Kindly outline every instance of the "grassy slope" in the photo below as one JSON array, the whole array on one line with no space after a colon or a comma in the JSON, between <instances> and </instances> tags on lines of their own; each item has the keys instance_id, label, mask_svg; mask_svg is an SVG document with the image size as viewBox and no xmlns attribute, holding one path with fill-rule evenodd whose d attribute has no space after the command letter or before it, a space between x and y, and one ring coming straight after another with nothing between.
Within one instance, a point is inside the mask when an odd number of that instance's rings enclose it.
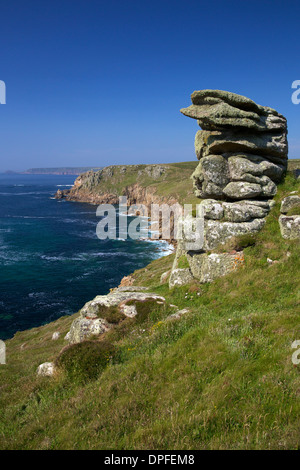
<instances>
[{"instance_id":1,"label":"grassy slope","mask_svg":"<svg viewBox=\"0 0 300 470\"><path fill-rule=\"evenodd\" d=\"M51 324L20 333L7 343L8 364L0 367L0 448L141 449L238 449L299 448L299 426L300 366L294 366L291 361L293 340L300 339L299 322L299 278L300 250L298 242L285 241L280 236L278 223L279 207L278 202L268 218L266 226L258 236L256 245L245 250L246 267L208 285L201 286L201 295L197 295L199 287L182 288L169 292L167 285L159 285L159 275L171 266L173 256L160 259L133 274L137 284L151 286L152 290L164 295L169 303L176 304L179 308L188 307L192 311L180 320L164 322L164 318L175 310L171 307L151 312L144 322L125 321L108 335L119 347L118 363L110 365L98 380L82 385L69 383L62 374L53 379L37 378L35 371L40 362L53 360L64 344L63 340L51 341L53 331L67 332L73 317L64 317ZM299 190L299 183L289 175L278 190L277 201L291 191ZM280 261L269 267L267 257Z\"/></svg>"},{"instance_id":2,"label":"grassy slope","mask_svg":"<svg viewBox=\"0 0 300 470\"><path fill-rule=\"evenodd\" d=\"M295 170L299 170L300 168L300 159L290 159L288 162L288 169L291 171Z\"/></svg>"}]
</instances>

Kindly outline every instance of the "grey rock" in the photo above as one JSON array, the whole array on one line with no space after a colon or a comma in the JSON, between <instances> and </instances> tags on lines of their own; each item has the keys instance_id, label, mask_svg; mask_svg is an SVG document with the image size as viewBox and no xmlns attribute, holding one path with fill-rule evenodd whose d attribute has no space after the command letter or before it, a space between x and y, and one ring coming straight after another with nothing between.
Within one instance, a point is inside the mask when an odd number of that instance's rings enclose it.
<instances>
[{"instance_id":1,"label":"grey rock","mask_svg":"<svg viewBox=\"0 0 300 470\"><path fill-rule=\"evenodd\" d=\"M300 216L291 216L281 215L279 218L279 222L281 234L284 239L288 239L292 240L296 239L300 239Z\"/></svg>"},{"instance_id":2,"label":"grey rock","mask_svg":"<svg viewBox=\"0 0 300 470\"><path fill-rule=\"evenodd\" d=\"M267 216L270 210L269 206L267 207L262 207L259 205L252 204L248 204L244 202L231 203L223 202L224 214L224 220L231 222L246 222L256 218L263 218Z\"/></svg>"},{"instance_id":3,"label":"grey rock","mask_svg":"<svg viewBox=\"0 0 300 470\"><path fill-rule=\"evenodd\" d=\"M276 134L268 133L261 133L257 135L256 134L230 131L198 131L195 140L195 148L198 159L211 155L242 152L245 153L253 153L257 155L265 156L268 161L280 164L285 168L287 164L287 154L288 150L287 137L285 133Z\"/></svg>"},{"instance_id":4,"label":"grey rock","mask_svg":"<svg viewBox=\"0 0 300 470\"><path fill-rule=\"evenodd\" d=\"M276 184L280 182L287 168L287 155L288 151L286 118L271 108L261 106L243 96L219 90L202 90L192 93L192 106L181 110L184 115L197 119L198 123L202 130L197 132L195 138L195 150L199 163L192 176L194 192L197 197L204 199L199 206L198 214L203 215L203 224L188 219L181 222L183 228L189 225L196 229L187 233L178 243L176 255L169 282L171 286L184 284L190 281L191 277L202 282L209 282L231 271L243 263L243 253L206 253L210 251L221 251L229 239L257 233L264 227L266 217L275 203L272 199L277 190ZM297 220L290 230L294 235ZM185 263L185 257L188 261L189 269ZM186 269L179 269L180 265Z\"/></svg>"},{"instance_id":5,"label":"grey rock","mask_svg":"<svg viewBox=\"0 0 300 470\"><path fill-rule=\"evenodd\" d=\"M227 161L222 155L212 155L208 157L203 157L192 175L193 183L196 196L202 198L221 197L223 193L223 188L230 182L228 165Z\"/></svg>"},{"instance_id":6,"label":"grey rock","mask_svg":"<svg viewBox=\"0 0 300 470\"><path fill-rule=\"evenodd\" d=\"M60 336L60 332L54 332L52 336L52 340L58 340Z\"/></svg>"},{"instance_id":7,"label":"grey rock","mask_svg":"<svg viewBox=\"0 0 300 470\"><path fill-rule=\"evenodd\" d=\"M177 232L183 237L178 241L175 259L172 270L177 267L176 263L180 256L186 251L191 250L198 251L203 249L204 235L204 218L200 216L196 218L190 215L178 219L178 228Z\"/></svg>"},{"instance_id":8,"label":"grey rock","mask_svg":"<svg viewBox=\"0 0 300 470\"><path fill-rule=\"evenodd\" d=\"M70 339L70 331L65 335L64 339L65 341L69 341Z\"/></svg>"},{"instance_id":9,"label":"grey rock","mask_svg":"<svg viewBox=\"0 0 300 470\"><path fill-rule=\"evenodd\" d=\"M166 321L172 320L176 320L180 319L183 315L185 315L190 312L190 309L186 308L179 310L173 314L169 315L166 319Z\"/></svg>"},{"instance_id":10,"label":"grey rock","mask_svg":"<svg viewBox=\"0 0 300 470\"><path fill-rule=\"evenodd\" d=\"M231 182L225 187L223 191L226 196L232 199L254 198L262 195L262 188L259 184L255 183L249 183L240 181L238 182Z\"/></svg>"},{"instance_id":11,"label":"grey rock","mask_svg":"<svg viewBox=\"0 0 300 470\"><path fill-rule=\"evenodd\" d=\"M203 208L203 213L204 217L209 219L218 220L222 219L224 215L224 207L220 202L213 199L206 199L200 203Z\"/></svg>"},{"instance_id":12,"label":"grey rock","mask_svg":"<svg viewBox=\"0 0 300 470\"><path fill-rule=\"evenodd\" d=\"M148 287L138 286L122 286L117 288L112 292L141 292L148 291L149 289Z\"/></svg>"},{"instance_id":13,"label":"grey rock","mask_svg":"<svg viewBox=\"0 0 300 470\"><path fill-rule=\"evenodd\" d=\"M260 184L241 181L233 181L228 184L223 190L224 194L231 199L242 199L249 198L266 197L270 197L275 195L277 190L276 185L268 177L264 176L261 179L262 187Z\"/></svg>"},{"instance_id":14,"label":"grey rock","mask_svg":"<svg viewBox=\"0 0 300 470\"><path fill-rule=\"evenodd\" d=\"M296 195L286 196L282 201L280 211L282 212L280 213L286 214L289 210L300 207L300 196Z\"/></svg>"},{"instance_id":15,"label":"grey rock","mask_svg":"<svg viewBox=\"0 0 300 470\"><path fill-rule=\"evenodd\" d=\"M279 182L283 176L284 170L283 166L269 161L265 158L257 155L239 153L233 155L229 153L228 161L230 177L232 181L247 181L246 177L257 177L266 176L275 182ZM258 178L255 182L261 181ZM254 182L254 181L247 180L250 182Z\"/></svg>"},{"instance_id":16,"label":"grey rock","mask_svg":"<svg viewBox=\"0 0 300 470\"><path fill-rule=\"evenodd\" d=\"M54 363L50 362L46 362L41 364L40 364L37 369L37 375L42 376L49 377L53 376L55 372L55 368Z\"/></svg>"},{"instance_id":17,"label":"grey rock","mask_svg":"<svg viewBox=\"0 0 300 470\"><path fill-rule=\"evenodd\" d=\"M73 321L69 332L65 338L72 344L84 341L93 336L98 336L113 328L113 325L109 323L104 319L98 317L99 307L104 306L108 307L115 306L119 306L121 312L127 316L132 317L136 315L136 309L125 304L130 300L137 301L155 300L165 302L165 298L154 293L142 292L139 290L145 288L137 286L130 286L124 288L122 287L115 289L108 294L97 296L91 301L86 303L82 309L80 310L79 317Z\"/></svg>"},{"instance_id":18,"label":"grey rock","mask_svg":"<svg viewBox=\"0 0 300 470\"><path fill-rule=\"evenodd\" d=\"M169 286L170 288L177 287L189 284L193 281L193 277L189 269L188 268L184 269L181 269L177 268L172 270L169 281Z\"/></svg>"},{"instance_id":19,"label":"grey rock","mask_svg":"<svg viewBox=\"0 0 300 470\"><path fill-rule=\"evenodd\" d=\"M160 284L162 284L166 283L168 278L170 274L170 270L167 271L163 273L162 274L160 278Z\"/></svg>"},{"instance_id":20,"label":"grey rock","mask_svg":"<svg viewBox=\"0 0 300 470\"><path fill-rule=\"evenodd\" d=\"M105 306L107 307L119 305L122 302L128 300L134 300L141 301L149 299L155 299L159 300L163 299L162 297L157 295L158 294L132 291L125 291L117 289L117 290L110 293L106 295L101 295L97 296L91 301L87 302L81 310L80 313L81 316L87 316L98 315L99 306Z\"/></svg>"},{"instance_id":21,"label":"grey rock","mask_svg":"<svg viewBox=\"0 0 300 470\"><path fill-rule=\"evenodd\" d=\"M232 237L236 237L241 235L258 233L262 229L265 224L265 218L257 218L247 222L242 222L238 223L232 222L222 222L210 220L207 220L205 225L204 242L204 251L208 251L213 250L219 247Z\"/></svg>"},{"instance_id":22,"label":"grey rock","mask_svg":"<svg viewBox=\"0 0 300 470\"><path fill-rule=\"evenodd\" d=\"M158 165L148 165L143 169L138 172L138 175L146 174L147 175L151 178L155 180L160 179L166 172L166 168L162 166Z\"/></svg>"},{"instance_id":23,"label":"grey rock","mask_svg":"<svg viewBox=\"0 0 300 470\"><path fill-rule=\"evenodd\" d=\"M88 339L92 336L98 336L104 333L113 327L106 320L99 318L91 318L79 317L73 321L69 334L68 340L70 344L78 343Z\"/></svg>"},{"instance_id":24,"label":"grey rock","mask_svg":"<svg viewBox=\"0 0 300 470\"><path fill-rule=\"evenodd\" d=\"M212 282L216 279L232 272L236 269L244 264L244 257L243 252L242 252L232 254L230 253L223 253L219 254L215 253L209 254L205 253L199 254L188 254L188 259L190 266L191 271L194 277L202 283Z\"/></svg>"},{"instance_id":25,"label":"grey rock","mask_svg":"<svg viewBox=\"0 0 300 470\"><path fill-rule=\"evenodd\" d=\"M275 110L258 105L248 98L229 92L218 90L203 90L195 91L191 96L193 105L180 111L185 115L198 120L199 126L203 129L215 130L230 128L243 128L258 132L275 131L283 131L286 127L286 120L283 116L278 114Z\"/></svg>"}]
</instances>

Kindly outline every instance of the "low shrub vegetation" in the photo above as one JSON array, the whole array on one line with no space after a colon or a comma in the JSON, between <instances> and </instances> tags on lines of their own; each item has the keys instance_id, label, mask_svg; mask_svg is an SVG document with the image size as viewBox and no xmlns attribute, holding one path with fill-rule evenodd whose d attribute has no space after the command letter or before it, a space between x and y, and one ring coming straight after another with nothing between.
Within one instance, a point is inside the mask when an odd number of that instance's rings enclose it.
<instances>
[{"instance_id":1,"label":"low shrub vegetation","mask_svg":"<svg viewBox=\"0 0 300 470\"><path fill-rule=\"evenodd\" d=\"M73 382L86 383L86 381L97 379L103 371L113 359L116 353L116 350L113 344L104 340L102 341L87 341L69 346L63 349L56 361L56 367L64 372L67 378Z\"/></svg>"},{"instance_id":2,"label":"low shrub vegetation","mask_svg":"<svg viewBox=\"0 0 300 470\"><path fill-rule=\"evenodd\" d=\"M118 306L113 306L107 307L103 305L99 305L97 314L99 318L103 318L104 319L108 321L106 322L113 324L117 324L121 322L122 320L126 319L126 316L121 312L120 311Z\"/></svg>"}]
</instances>

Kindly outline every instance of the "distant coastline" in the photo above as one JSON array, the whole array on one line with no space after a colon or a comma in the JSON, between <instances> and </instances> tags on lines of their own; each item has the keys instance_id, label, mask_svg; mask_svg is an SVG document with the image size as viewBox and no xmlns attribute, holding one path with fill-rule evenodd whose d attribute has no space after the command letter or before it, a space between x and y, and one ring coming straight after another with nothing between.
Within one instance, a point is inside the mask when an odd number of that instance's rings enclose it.
<instances>
[{"instance_id":1,"label":"distant coastline","mask_svg":"<svg viewBox=\"0 0 300 470\"><path fill-rule=\"evenodd\" d=\"M97 171L103 168L104 167L55 167L53 168L32 168L24 171L20 171L20 172L8 170L9 171L4 172L4 174L18 174L41 175L78 175L85 172L93 170Z\"/></svg>"}]
</instances>

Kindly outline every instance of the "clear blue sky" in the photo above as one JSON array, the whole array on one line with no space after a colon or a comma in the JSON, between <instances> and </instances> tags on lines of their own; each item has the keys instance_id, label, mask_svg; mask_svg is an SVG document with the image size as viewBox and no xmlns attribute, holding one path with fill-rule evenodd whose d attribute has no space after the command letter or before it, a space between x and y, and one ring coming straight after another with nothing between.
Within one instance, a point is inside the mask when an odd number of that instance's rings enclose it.
<instances>
[{"instance_id":1,"label":"clear blue sky","mask_svg":"<svg viewBox=\"0 0 300 470\"><path fill-rule=\"evenodd\" d=\"M213 88L227 90L246 95L260 104L274 107L288 118L290 157L300 158L300 105L292 105L291 98L293 81L299 79L300 4L298 0L181 1L171 0L59 0L10 0L1 2L1 48L0 79L7 83L7 105L0 105L0 143L1 149L0 170L55 166L78 166L182 161L195 159L193 142L198 123L179 114L179 108L189 105L191 92L197 89Z\"/></svg>"}]
</instances>

